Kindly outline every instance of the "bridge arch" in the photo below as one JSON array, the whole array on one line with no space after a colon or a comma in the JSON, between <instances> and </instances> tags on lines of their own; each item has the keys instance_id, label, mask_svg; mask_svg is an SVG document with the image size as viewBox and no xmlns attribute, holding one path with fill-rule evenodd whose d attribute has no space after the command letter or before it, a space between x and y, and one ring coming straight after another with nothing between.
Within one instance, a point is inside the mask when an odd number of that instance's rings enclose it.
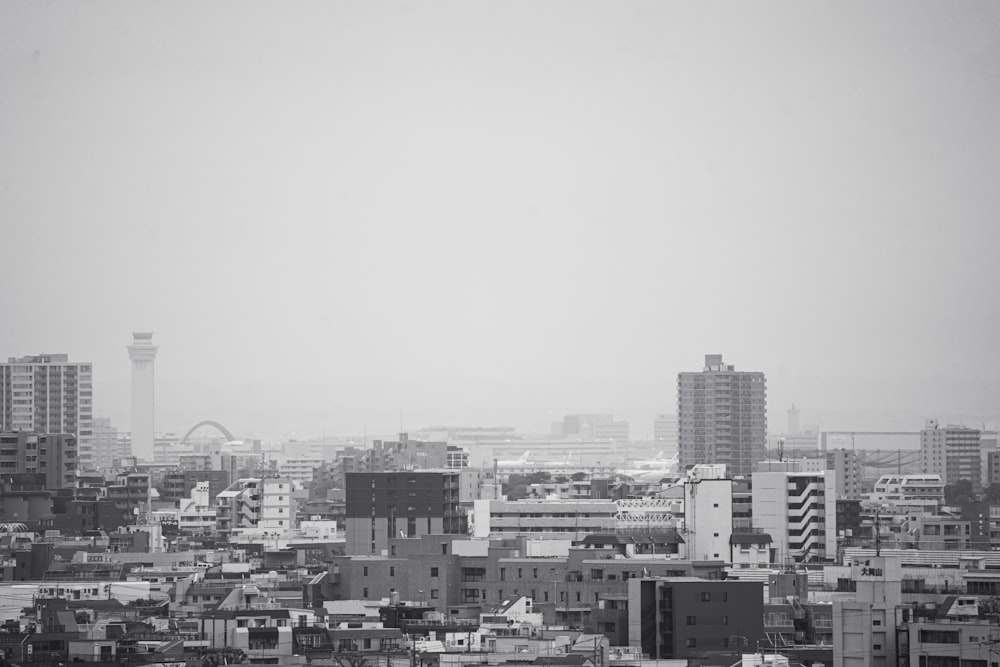
<instances>
[{"instance_id":1,"label":"bridge arch","mask_svg":"<svg viewBox=\"0 0 1000 667\"><path fill-rule=\"evenodd\" d=\"M208 426L212 427L221 433L229 441L236 440L235 436L224 426L218 422L211 420L202 420L188 430L180 441L180 444L185 444L194 431L203 426Z\"/></svg>"}]
</instances>

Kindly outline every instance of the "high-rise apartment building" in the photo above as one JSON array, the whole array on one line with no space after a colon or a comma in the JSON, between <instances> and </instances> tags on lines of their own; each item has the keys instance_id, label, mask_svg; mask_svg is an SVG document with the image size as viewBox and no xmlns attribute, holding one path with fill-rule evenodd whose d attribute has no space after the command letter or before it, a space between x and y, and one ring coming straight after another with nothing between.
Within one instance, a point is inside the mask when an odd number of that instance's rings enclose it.
<instances>
[{"instance_id":1,"label":"high-rise apartment building","mask_svg":"<svg viewBox=\"0 0 1000 667\"><path fill-rule=\"evenodd\" d=\"M131 388L131 442L133 454L139 459L150 462L154 460L154 405L154 363L158 347L152 344L152 332L133 332L133 344L128 346L129 357L132 363Z\"/></svg>"},{"instance_id":2,"label":"high-rise apartment building","mask_svg":"<svg viewBox=\"0 0 1000 667\"><path fill-rule=\"evenodd\" d=\"M678 376L679 463L681 471L697 464L726 464L729 476L750 475L756 463L764 459L767 440L766 407L766 381L763 372L736 372L734 366L723 364L722 355L706 355L703 372L681 372Z\"/></svg>"},{"instance_id":3,"label":"high-rise apartment building","mask_svg":"<svg viewBox=\"0 0 1000 667\"><path fill-rule=\"evenodd\" d=\"M980 443L981 431L967 427L952 425L941 427L936 419L928 419L921 433L921 465L923 473L940 475L946 484L953 484L961 480L969 480L977 492L981 488L982 470Z\"/></svg>"},{"instance_id":4,"label":"high-rise apartment building","mask_svg":"<svg viewBox=\"0 0 1000 667\"><path fill-rule=\"evenodd\" d=\"M69 362L67 354L48 354L8 359L7 363L0 364L0 430L31 432L41 434L71 434L75 436L78 453L78 468L94 470L92 417L93 413L92 364L85 362Z\"/></svg>"}]
</instances>

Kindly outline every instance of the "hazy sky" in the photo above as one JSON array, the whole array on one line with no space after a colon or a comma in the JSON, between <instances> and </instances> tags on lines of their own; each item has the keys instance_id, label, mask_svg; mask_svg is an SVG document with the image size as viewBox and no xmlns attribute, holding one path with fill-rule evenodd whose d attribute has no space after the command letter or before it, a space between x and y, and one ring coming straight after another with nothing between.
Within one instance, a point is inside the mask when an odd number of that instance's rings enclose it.
<instances>
[{"instance_id":1,"label":"hazy sky","mask_svg":"<svg viewBox=\"0 0 1000 667\"><path fill-rule=\"evenodd\" d=\"M95 364L96 410L128 429L130 331L151 328L161 349L157 361L157 428L182 430L202 418L216 418L238 433L271 436L387 430L435 423L504 424L539 430L568 411L602 410L633 420L634 435L649 435L654 413L675 410L676 372L701 369L705 353L721 353L739 369L767 372L772 430L781 430L791 401L802 407L802 422L841 428L918 428L924 416L978 422L1000 415L1000 7L997 2L411 2L3 2L0 18L0 357L58 351Z\"/></svg>"}]
</instances>

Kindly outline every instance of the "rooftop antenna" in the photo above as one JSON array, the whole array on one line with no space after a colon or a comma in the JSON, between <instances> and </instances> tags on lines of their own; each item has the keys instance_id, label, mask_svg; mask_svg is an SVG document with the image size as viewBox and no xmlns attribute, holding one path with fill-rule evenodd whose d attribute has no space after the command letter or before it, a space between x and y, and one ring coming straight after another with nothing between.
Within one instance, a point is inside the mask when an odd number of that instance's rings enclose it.
<instances>
[{"instance_id":1,"label":"rooftop antenna","mask_svg":"<svg viewBox=\"0 0 1000 667\"><path fill-rule=\"evenodd\" d=\"M778 440L778 461L781 462L783 461L784 451L785 438L781 436Z\"/></svg>"},{"instance_id":2,"label":"rooftop antenna","mask_svg":"<svg viewBox=\"0 0 1000 667\"><path fill-rule=\"evenodd\" d=\"M879 511L880 510L876 509L875 514L875 539L876 557L880 556L881 541L880 538L880 516Z\"/></svg>"}]
</instances>

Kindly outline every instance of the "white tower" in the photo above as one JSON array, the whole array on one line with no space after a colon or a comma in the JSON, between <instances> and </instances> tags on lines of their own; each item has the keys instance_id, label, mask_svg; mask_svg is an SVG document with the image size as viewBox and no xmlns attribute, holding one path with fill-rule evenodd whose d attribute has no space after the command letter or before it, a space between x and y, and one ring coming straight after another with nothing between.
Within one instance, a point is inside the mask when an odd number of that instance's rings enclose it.
<instances>
[{"instance_id":1,"label":"white tower","mask_svg":"<svg viewBox=\"0 0 1000 667\"><path fill-rule=\"evenodd\" d=\"M788 411L788 418L787 435L795 435L800 433L800 411L793 403L791 407Z\"/></svg>"},{"instance_id":2,"label":"white tower","mask_svg":"<svg viewBox=\"0 0 1000 667\"><path fill-rule=\"evenodd\" d=\"M133 332L133 344L128 346L129 356L132 362L131 389L131 442L133 455L139 459L152 462L154 445L154 362L158 347L152 344L152 332Z\"/></svg>"}]
</instances>

